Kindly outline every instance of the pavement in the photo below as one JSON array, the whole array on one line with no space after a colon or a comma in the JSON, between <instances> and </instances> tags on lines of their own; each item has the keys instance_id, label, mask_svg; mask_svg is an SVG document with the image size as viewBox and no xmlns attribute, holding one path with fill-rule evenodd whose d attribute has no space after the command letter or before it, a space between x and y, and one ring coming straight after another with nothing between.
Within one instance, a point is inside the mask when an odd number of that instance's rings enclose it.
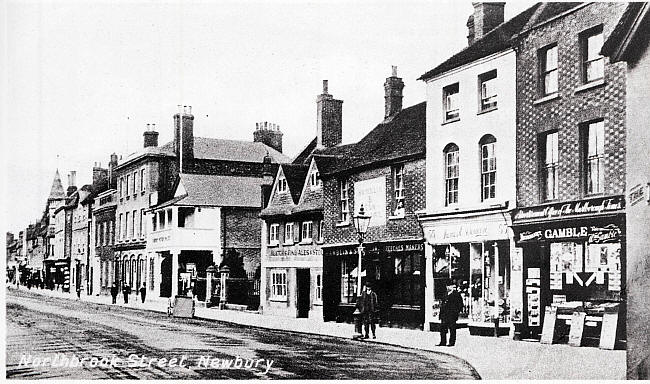
<instances>
[{"instance_id":1,"label":"pavement","mask_svg":"<svg viewBox=\"0 0 650 384\"><path fill-rule=\"evenodd\" d=\"M508 337L471 336L467 328L458 329L456 346L450 347L440 347L435 345L440 341L437 333L406 329L381 327L377 329L377 340L369 339L364 342L391 345L449 354L464 360L477 370L482 379L519 379L577 379L622 380L626 378L626 350L603 350L592 347L574 347L563 344L548 345L533 341L515 341ZM300 319L260 314L256 312L246 311L222 310L211 308L196 307L195 317L199 318L248 326L309 334L348 338L353 335L353 324L325 322L317 319ZM148 298L145 303L134 300L125 305L120 295L117 305L133 308L161 312L167 312L168 299ZM111 300L110 296L87 296L82 294L81 300L102 304L110 304ZM54 291L31 289L35 293L72 299L78 299L68 293Z\"/></svg>"}]
</instances>

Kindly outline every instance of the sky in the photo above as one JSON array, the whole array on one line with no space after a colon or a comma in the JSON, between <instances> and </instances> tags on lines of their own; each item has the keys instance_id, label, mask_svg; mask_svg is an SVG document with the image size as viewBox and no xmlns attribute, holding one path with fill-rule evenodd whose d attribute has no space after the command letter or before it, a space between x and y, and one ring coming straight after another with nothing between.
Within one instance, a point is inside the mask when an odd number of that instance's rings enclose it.
<instances>
[{"instance_id":1,"label":"sky","mask_svg":"<svg viewBox=\"0 0 650 384\"><path fill-rule=\"evenodd\" d=\"M2 144L2 222L7 230L17 232L41 217L57 168L66 188L68 172L76 170L78 186L90 183L94 162L107 166L111 152L125 157L141 148L147 123L156 123L160 145L172 140L172 118L179 104L193 106L195 136L252 140L256 122L267 121L281 125L284 153L293 158L316 134L316 96L322 92L322 80L329 80L329 93L343 101L343 143L356 142L382 121L384 110L384 82L394 64L405 83L403 107L425 101L425 84L416 78L467 46L467 18L474 12L470 1L368 1L124 1L7 1L4 6L2 90L4 112L0 137ZM505 8L506 21L535 3L527 0L508 2Z\"/></svg>"}]
</instances>

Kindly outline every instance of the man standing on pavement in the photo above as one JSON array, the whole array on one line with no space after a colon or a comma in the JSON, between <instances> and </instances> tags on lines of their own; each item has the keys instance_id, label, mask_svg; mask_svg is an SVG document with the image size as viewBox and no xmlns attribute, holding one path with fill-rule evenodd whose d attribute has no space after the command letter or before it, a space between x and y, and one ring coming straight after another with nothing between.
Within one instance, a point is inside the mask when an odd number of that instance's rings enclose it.
<instances>
[{"instance_id":1,"label":"man standing on pavement","mask_svg":"<svg viewBox=\"0 0 650 384\"><path fill-rule=\"evenodd\" d=\"M376 329L375 321L377 320L378 304L378 299L376 293L372 291L372 287L370 282L366 282L365 287L365 291L362 293L359 304L359 311L360 311L365 331L364 339L369 339L369 330L372 330L373 339L376 339L375 331Z\"/></svg>"},{"instance_id":2,"label":"man standing on pavement","mask_svg":"<svg viewBox=\"0 0 650 384\"><path fill-rule=\"evenodd\" d=\"M124 304L128 304L128 301L131 290L130 286L127 284L125 284L123 288Z\"/></svg>"},{"instance_id":3,"label":"man standing on pavement","mask_svg":"<svg viewBox=\"0 0 650 384\"><path fill-rule=\"evenodd\" d=\"M116 284L117 283L113 283L111 287L111 288L112 304L116 304L116 298L118 294L118 288Z\"/></svg>"},{"instance_id":4,"label":"man standing on pavement","mask_svg":"<svg viewBox=\"0 0 650 384\"><path fill-rule=\"evenodd\" d=\"M447 295L443 298L440 309L440 319L441 323L440 328L440 341L439 346L443 346L447 345L447 340L446 335L448 329L450 334L448 346L454 346L456 341L456 324L459 314L463 307L463 300L454 283L450 282L447 287Z\"/></svg>"},{"instance_id":5,"label":"man standing on pavement","mask_svg":"<svg viewBox=\"0 0 650 384\"><path fill-rule=\"evenodd\" d=\"M143 282L143 283L140 289L141 300L143 304L145 302L146 294L146 283Z\"/></svg>"}]
</instances>

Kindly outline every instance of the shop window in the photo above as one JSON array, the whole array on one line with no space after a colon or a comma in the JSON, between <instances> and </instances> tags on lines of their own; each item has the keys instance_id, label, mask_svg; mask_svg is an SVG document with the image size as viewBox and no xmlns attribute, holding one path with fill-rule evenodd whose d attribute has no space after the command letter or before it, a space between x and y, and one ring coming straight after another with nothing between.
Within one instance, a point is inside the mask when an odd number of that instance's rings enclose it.
<instances>
[{"instance_id":1,"label":"shop window","mask_svg":"<svg viewBox=\"0 0 650 384\"><path fill-rule=\"evenodd\" d=\"M459 166L459 149L457 145L453 144L449 144L444 148L445 172L445 202L447 206L458 203Z\"/></svg>"},{"instance_id":2,"label":"shop window","mask_svg":"<svg viewBox=\"0 0 650 384\"><path fill-rule=\"evenodd\" d=\"M272 270L271 275L272 280L271 289L271 300L276 300L287 301L287 275L286 270Z\"/></svg>"},{"instance_id":3,"label":"shop window","mask_svg":"<svg viewBox=\"0 0 650 384\"><path fill-rule=\"evenodd\" d=\"M559 189L558 172L559 155L558 152L558 132L556 131L545 134L545 136L541 137L543 166L542 169L542 180L543 200L553 200L558 198Z\"/></svg>"},{"instance_id":4,"label":"shop window","mask_svg":"<svg viewBox=\"0 0 650 384\"><path fill-rule=\"evenodd\" d=\"M421 291L420 293L422 275L421 272L421 255L417 253L399 254L394 257L393 298L394 304L403 305L417 306L421 305Z\"/></svg>"},{"instance_id":5,"label":"shop window","mask_svg":"<svg viewBox=\"0 0 650 384\"><path fill-rule=\"evenodd\" d=\"M269 230L269 245L278 245L279 243L279 224L275 223L270 225Z\"/></svg>"},{"instance_id":6,"label":"shop window","mask_svg":"<svg viewBox=\"0 0 650 384\"><path fill-rule=\"evenodd\" d=\"M480 102L480 111L486 111L491 110L497 108L497 92L496 88L497 74L497 70L493 70L479 76Z\"/></svg>"},{"instance_id":7,"label":"shop window","mask_svg":"<svg viewBox=\"0 0 650 384\"><path fill-rule=\"evenodd\" d=\"M454 84L450 85L443 88L443 100L444 122L449 122L454 121L459 119L459 83Z\"/></svg>"},{"instance_id":8,"label":"shop window","mask_svg":"<svg viewBox=\"0 0 650 384\"><path fill-rule=\"evenodd\" d=\"M392 169L393 179L393 215L397 217L404 217L405 213L404 194L404 164L394 166Z\"/></svg>"},{"instance_id":9,"label":"shop window","mask_svg":"<svg viewBox=\"0 0 650 384\"><path fill-rule=\"evenodd\" d=\"M585 152L583 156L585 163L583 167L585 174L584 181L586 185L586 190L587 194L596 194L604 192L604 169L605 165L604 146L604 122L601 120L596 122L592 122L585 125L581 128L582 141L584 144Z\"/></svg>"},{"instance_id":10,"label":"shop window","mask_svg":"<svg viewBox=\"0 0 650 384\"><path fill-rule=\"evenodd\" d=\"M491 135L486 135L480 140L481 162L481 191L482 200L494 199L496 196L496 158L495 151L496 139Z\"/></svg>"},{"instance_id":11,"label":"shop window","mask_svg":"<svg viewBox=\"0 0 650 384\"><path fill-rule=\"evenodd\" d=\"M341 260L341 303L352 303L355 301L356 279L356 264L351 261L345 260ZM355 276L351 276L354 272Z\"/></svg>"},{"instance_id":12,"label":"shop window","mask_svg":"<svg viewBox=\"0 0 650 384\"><path fill-rule=\"evenodd\" d=\"M557 44L545 47L540 50L538 55L540 64L540 87L542 96L547 96L555 94L558 92L558 51Z\"/></svg>"},{"instance_id":13,"label":"shop window","mask_svg":"<svg viewBox=\"0 0 650 384\"><path fill-rule=\"evenodd\" d=\"M604 75L604 58L600 53L603 43L602 25L581 34L580 38L583 82L587 83L603 79Z\"/></svg>"},{"instance_id":14,"label":"shop window","mask_svg":"<svg viewBox=\"0 0 650 384\"><path fill-rule=\"evenodd\" d=\"M339 189L340 193L339 200L339 221L342 223L349 223L349 189L348 180L344 178L339 180Z\"/></svg>"},{"instance_id":15,"label":"shop window","mask_svg":"<svg viewBox=\"0 0 650 384\"><path fill-rule=\"evenodd\" d=\"M284 243L285 244L290 245L294 243L294 224L293 222L289 222L285 224Z\"/></svg>"}]
</instances>

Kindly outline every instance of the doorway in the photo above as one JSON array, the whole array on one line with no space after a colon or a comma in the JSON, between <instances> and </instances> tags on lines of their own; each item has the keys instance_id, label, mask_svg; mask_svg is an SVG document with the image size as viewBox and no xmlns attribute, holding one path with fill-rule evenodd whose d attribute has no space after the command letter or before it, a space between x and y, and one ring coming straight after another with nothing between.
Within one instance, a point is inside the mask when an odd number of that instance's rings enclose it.
<instances>
[{"instance_id":1,"label":"doorway","mask_svg":"<svg viewBox=\"0 0 650 384\"><path fill-rule=\"evenodd\" d=\"M160 297L171 297L172 283L172 255L168 252L163 255L161 266L161 274L160 293Z\"/></svg>"},{"instance_id":2,"label":"doorway","mask_svg":"<svg viewBox=\"0 0 650 384\"><path fill-rule=\"evenodd\" d=\"M310 278L310 269L297 269L296 272L297 298L297 318L308 318L309 314L310 304L310 287L311 283Z\"/></svg>"}]
</instances>

